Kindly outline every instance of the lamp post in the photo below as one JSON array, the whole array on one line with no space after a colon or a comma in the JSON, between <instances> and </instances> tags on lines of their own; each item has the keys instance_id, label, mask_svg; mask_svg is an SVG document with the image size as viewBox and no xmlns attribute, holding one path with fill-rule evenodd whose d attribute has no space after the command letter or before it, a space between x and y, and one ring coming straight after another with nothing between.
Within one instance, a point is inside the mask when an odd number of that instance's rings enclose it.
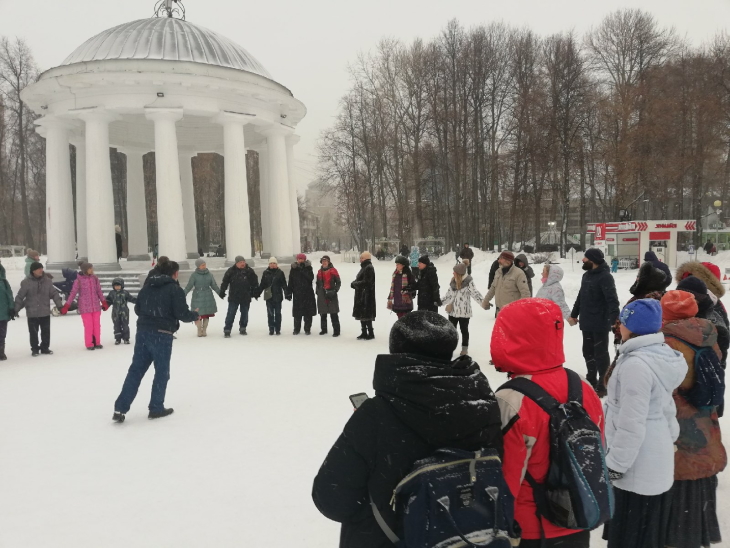
<instances>
[{"instance_id":1,"label":"lamp post","mask_svg":"<svg viewBox=\"0 0 730 548\"><path fill-rule=\"evenodd\" d=\"M719 236L720 216L723 210L719 209L722 207L722 201L720 200L716 200L713 205L716 209L717 218L716 223L716 244L719 244Z\"/></svg>"}]
</instances>

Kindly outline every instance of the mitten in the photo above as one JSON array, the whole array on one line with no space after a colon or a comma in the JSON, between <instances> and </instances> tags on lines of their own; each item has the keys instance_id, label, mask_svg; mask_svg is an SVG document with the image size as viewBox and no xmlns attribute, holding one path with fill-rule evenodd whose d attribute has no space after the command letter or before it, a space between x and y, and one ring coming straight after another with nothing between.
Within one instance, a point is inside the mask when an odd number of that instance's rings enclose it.
<instances>
[{"instance_id":1,"label":"mitten","mask_svg":"<svg viewBox=\"0 0 730 548\"><path fill-rule=\"evenodd\" d=\"M106 301L102 301L101 305L103 310L106 311L109 309L109 305Z\"/></svg>"},{"instance_id":2,"label":"mitten","mask_svg":"<svg viewBox=\"0 0 730 548\"><path fill-rule=\"evenodd\" d=\"M69 309L69 304L67 303L68 304L64 305L60 311L61 316L62 315L66 315L68 313Z\"/></svg>"}]
</instances>

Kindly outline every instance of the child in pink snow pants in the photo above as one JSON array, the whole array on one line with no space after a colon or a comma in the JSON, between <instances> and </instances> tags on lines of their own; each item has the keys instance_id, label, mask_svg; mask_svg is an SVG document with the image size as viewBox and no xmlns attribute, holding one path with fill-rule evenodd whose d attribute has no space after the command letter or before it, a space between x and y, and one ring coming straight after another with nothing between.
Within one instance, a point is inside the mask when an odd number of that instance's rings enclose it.
<instances>
[{"instance_id":1,"label":"child in pink snow pants","mask_svg":"<svg viewBox=\"0 0 730 548\"><path fill-rule=\"evenodd\" d=\"M84 327L85 345L88 350L102 349L101 340L101 328L100 319L102 308L105 312L109 307L103 294L99 280L94 274L92 263L83 263L80 267L80 272L74 283L66 303L61 311L62 316L67 314L70 305L78 294L78 308L81 315Z\"/></svg>"}]
</instances>

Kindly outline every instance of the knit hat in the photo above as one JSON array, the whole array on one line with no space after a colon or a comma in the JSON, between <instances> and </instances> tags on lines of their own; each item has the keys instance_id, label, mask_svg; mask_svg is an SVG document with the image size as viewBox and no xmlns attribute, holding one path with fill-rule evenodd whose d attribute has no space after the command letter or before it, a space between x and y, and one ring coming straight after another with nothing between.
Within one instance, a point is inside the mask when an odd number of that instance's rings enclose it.
<instances>
[{"instance_id":1,"label":"knit hat","mask_svg":"<svg viewBox=\"0 0 730 548\"><path fill-rule=\"evenodd\" d=\"M242 256L236 256L234 260L234 263L245 262L245 258Z\"/></svg>"},{"instance_id":2,"label":"knit hat","mask_svg":"<svg viewBox=\"0 0 730 548\"><path fill-rule=\"evenodd\" d=\"M497 260L501 259L505 259L514 262L515 257L513 253L507 250L501 252Z\"/></svg>"},{"instance_id":3,"label":"knit hat","mask_svg":"<svg viewBox=\"0 0 730 548\"><path fill-rule=\"evenodd\" d=\"M79 268L81 273L85 275L86 275L89 269L93 268L92 264L88 262L85 262L81 264Z\"/></svg>"},{"instance_id":4,"label":"knit hat","mask_svg":"<svg viewBox=\"0 0 730 548\"><path fill-rule=\"evenodd\" d=\"M296 255L296 260L306 260L306 255L304 253L300 253Z\"/></svg>"},{"instance_id":5,"label":"knit hat","mask_svg":"<svg viewBox=\"0 0 730 548\"><path fill-rule=\"evenodd\" d=\"M199 258L195 260L195 264L196 268L198 268L203 265L206 264L206 260L203 258Z\"/></svg>"},{"instance_id":6,"label":"knit hat","mask_svg":"<svg viewBox=\"0 0 730 548\"><path fill-rule=\"evenodd\" d=\"M329 256L328 255L324 255L320 260L320 265L323 261L327 260L331 265L331 260Z\"/></svg>"},{"instance_id":7,"label":"knit hat","mask_svg":"<svg viewBox=\"0 0 730 548\"><path fill-rule=\"evenodd\" d=\"M30 266L30 271L31 273L37 270L42 269L44 268L42 264L38 262L32 262Z\"/></svg>"},{"instance_id":8,"label":"knit hat","mask_svg":"<svg viewBox=\"0 0 730 548\"><path fill-rule=\"evenodd\" d=\"M706 284L698 277L693 275L687 277L681 281L677 284L677 289L701 295L707 294L708 289Z\"/></svg>"},{"instance_id":9,"label":"knit hat","mask_svg":"<svg viewBox=\"0 0 730 548\"><path fill-rule=\"evenodd\" d=\"M661 299L661 303L663 314L663 321L670 321L695 317L698 312L698 305L693 294L682 290L674 290L666 293Z\"/></svg>"},{"instance_id":10,"label":"knit hat","mask_svg":"<svg viewBox=\"0 0 730 548\"><path fill-rule=\"evenodd\" d=\"M389 350L391 354L399 354L406 353L432 357L439 359L450 360L459 340L457 332L451 322L438 313L427 311L415 311L404 316L395 323L391 329L389 341Z\"/></svg>"},{"instance_id":11,"label":"knit hat","mask_svg":"<svg viewBox=\"0 0 730 548\"><path fill-rule=\"evenodd\" d=\"M662 308L660 302L654 299L649 298L647 299L639 299L630 303L625 306L620 315L620 322L630 331L638 335L645 335L659 332L662 326Z\"/></svg>"},{"instance_id":12,"label":"knit hat","mask_svg":"<svg viewBox=\"0 0 730 548\"><path fill-rule=\"evenodd\" d=\"M271 264L277 264L278 266L278 262L277 258L272 256L272 257L269 258L268 262L269 266Z\"/></svg>"},{"instance_id":13,"label":"knit hat","mask_svg":"<svg viewBox=\"0 0 730 548\"><path fill-rule=\"evenodd\" d=\"M605 260L603 252L597 248L590 248L585 251L585 257L589 260L595 264L604 264Z\"/></svg>"},{"instance_id":14,"label":"knit hat","mask_svg":"<svg viewBox=\"0 0 730 548\"><path fill-rule=\"evenodd\" d=\"M702 262L701 264L705 266L717 279L721 281L721 273L720 268L716 265L712 263L708 262Z\"/></svg>"},{"instance_id":15,"label":"knit hat","mask_svg":"<svg viewBox=\"0 0 730 548\"><path fill-rule=\"evenodd\" d=\"M400 264L404 266L409 266L409 260L405 257L401 256L397 256L395 259L395 263L398 264Z\"/></svg>"},{"instance_id":16,"label":"knit hat","mask_svg":"<svg viewBox=\"0 0 730 548\"><path fill-rule=\"evenodd\" d=\"M467 272L467 267L464 263L460 263L455 265L453 269L454 273L455 273L461 276L465 276Z\"/></svg>"},{"instance_id":17,"label":"knit hat","mask_svg":"<svg viewBox=\"0 0 730 548\"><path fill-rule=\"evenodd\" d=\"M429 259L428 255L424 255L418 259L418 262L426 265L430 265L431 263L430 259Z\"/></svg>"}]
</instances>

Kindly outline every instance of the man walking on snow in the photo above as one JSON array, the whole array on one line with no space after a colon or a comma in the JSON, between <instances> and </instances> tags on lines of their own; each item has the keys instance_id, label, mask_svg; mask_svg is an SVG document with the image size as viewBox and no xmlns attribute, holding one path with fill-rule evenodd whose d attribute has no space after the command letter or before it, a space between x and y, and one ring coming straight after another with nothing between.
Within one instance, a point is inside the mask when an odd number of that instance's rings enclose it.
<instances>
[{"instance_id":1,"label":"man walking on snow","mask_svg":"<svg viewBox=\"0 0 730 548\"><path fill-rule=\"evenodd\" d=\"M471 276L472 268L472 264L474 256L474 251L470 248L469 243L464 243L464 247L461 251L459 255L460 259L467 265L468 273Z\"/></svg>"},{"instance_id":2,"label":"man walking on snow","mask_svg":"<svg viewBox=\"0 0 730 548\"><path fill-rule=\"evenodd\" d=\"M503 251L499 256L498 260L500 267L496 272L495 277L483 302L482 307L487 310L492 307L490 301L495 298L497 312L506 305L523 298L530 298L530 293L525 272L514 265L514 254L509 251Z\"/></svg>"},{"instance_id":3,"label":"man walking on snow","mask_svg":"<svg viewBox=\"0 0 730 548\"><path fill-rule=\"evenodd\" d=\"M588 372L587 379L601 397L606 395L606 389L604 385L604 376L610 363L609 348L609 334L619 315L619 302L613 277L600 249L592 248L585 252L582 269L586 271L582 278L581 286L568 323L573 326L579 322L583 337L583 354Z\"/></svg>"}]
</instances>

